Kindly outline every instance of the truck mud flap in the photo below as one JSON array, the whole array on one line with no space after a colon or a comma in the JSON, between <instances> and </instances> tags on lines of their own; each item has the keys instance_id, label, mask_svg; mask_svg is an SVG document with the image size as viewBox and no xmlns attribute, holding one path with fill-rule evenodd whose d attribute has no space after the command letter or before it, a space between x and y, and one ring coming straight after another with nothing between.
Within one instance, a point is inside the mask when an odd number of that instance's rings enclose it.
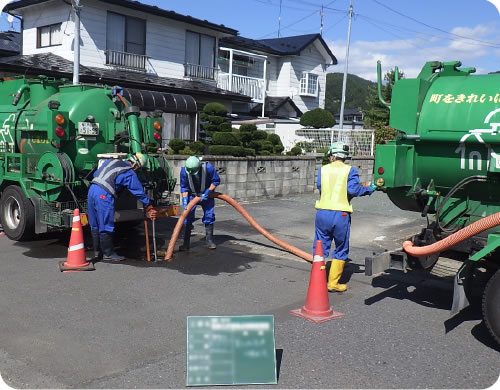
<instances>
[{"instance_id":1,"label":"truck mud flap","mask_svg":"<svg viewBox=\"0 0 500 390\"><path fill-rule=\"evenodd\" d=\"M395 250L390 251L386 251L379 254L375 254L374 256L365 258L365 276L372 276L383 272L389 269L398 269L406 272L408 268L408 258L406 253L400 248Z\"/></svg>"}]
</instances>

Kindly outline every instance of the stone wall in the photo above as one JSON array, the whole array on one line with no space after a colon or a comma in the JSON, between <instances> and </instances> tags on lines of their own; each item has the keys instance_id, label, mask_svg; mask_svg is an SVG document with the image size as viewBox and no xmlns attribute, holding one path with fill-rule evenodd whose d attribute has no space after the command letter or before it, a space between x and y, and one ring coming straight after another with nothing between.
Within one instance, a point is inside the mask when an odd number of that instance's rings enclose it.
<instances>
[{"instance_id":1,"label":"stone wall","mask_svg":"<svg viewBox=\"0 0 500 390\"><path fill-rule=\"evenodd\" d=\"M228 157L224 156L204 156L202 160L207 161L215 167L221 179L221 185L217 186L217 191L228 195L238 201L244 201L276 198L295 194L312 193L316 191L316 182L317 170L321 165L322 155L295 156L287 156ZM373 157L354 157L346 162L358 169L361 182L373 180ZM180 196L179 176L181 167L183 166L187 156L167 156L175 178L177 178L177 184L173 195L177 201Z\"/></svg>"}]
</instances>

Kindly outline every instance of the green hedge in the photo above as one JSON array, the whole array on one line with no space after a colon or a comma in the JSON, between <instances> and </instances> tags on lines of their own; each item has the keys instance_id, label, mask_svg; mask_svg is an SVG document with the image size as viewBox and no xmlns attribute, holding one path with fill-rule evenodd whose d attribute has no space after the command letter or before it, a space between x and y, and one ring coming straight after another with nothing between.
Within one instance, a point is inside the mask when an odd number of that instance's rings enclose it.
<instances>
[{"instance_id":1,"label":"green hedge","mask_svg":"<svg viewBox=\"0 0 500 390\"><path fill-rule=\"evenodd\" d=\"M211 155L225 155L239 157L251 156L255 156L255 150L253 149L245 148L241 146L217 145L209 145L209 151Z\"/></svg>"}]
</instances>

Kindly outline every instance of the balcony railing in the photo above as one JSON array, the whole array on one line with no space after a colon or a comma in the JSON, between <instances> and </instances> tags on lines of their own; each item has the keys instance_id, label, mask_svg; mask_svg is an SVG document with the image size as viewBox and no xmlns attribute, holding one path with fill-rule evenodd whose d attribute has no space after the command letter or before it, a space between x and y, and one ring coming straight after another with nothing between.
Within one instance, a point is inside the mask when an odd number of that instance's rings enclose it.
<instances>
[{"instance_id":1,"label":"balcony railing","mask_svg":"<svg viewBox=\"0 0 500 390\"><path fill-rule=\"evenodd\" d=\"M264 80L262 79L255 78L233 74L232 76L228 73L224 73L220 72L218 79L218 87L220 88L252 97L255 102L262 102L264 98ZM232 82L230 86L230 76Z\"/></svg>"},{"instance_id":2,"label":"balcony railing","mask_svg":"<svg viewBox=\"0 0 500 390\"><path fill-rule=\"evenodd\" d=\"M106 50L106 65L112 65L135 70L145 71L148 60L150 57L142 55L131 53L112 50Z\"/></svg>"},{"instance_id":3,"label":"balcony railing","mask_svg":"<svg viewBox=\"0 0 500 390\"><path fill-rule=\"evenodd\" d=\"M184 66L185 71L183 76L187 77L199 79L215 81L217 78L218 69L213 67L209 67L201 65L186 63Z\"/></svg>"}]
</instances>

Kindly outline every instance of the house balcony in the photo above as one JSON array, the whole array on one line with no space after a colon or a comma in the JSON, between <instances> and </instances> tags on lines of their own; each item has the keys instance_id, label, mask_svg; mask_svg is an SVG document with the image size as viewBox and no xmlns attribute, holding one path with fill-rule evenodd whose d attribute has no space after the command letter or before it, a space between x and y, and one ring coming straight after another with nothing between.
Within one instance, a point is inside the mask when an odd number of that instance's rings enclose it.
<instances>
[{"instance_id":1,"label":"house balcony","mask_svg":"<svg viewBox=\"0 0 500 390\"><path fill-rule=\"evenodd\" d=\"M216 81L217 79L218 69L213 67L209 67L201 65L186 63L184 66L184 76L189 78L196 79L212 81Z\"/></svg>"},{"instance_id":2,"label":"house balcony","mask_svg":"<svg viewBox=\"0 0 500 390\"><path fill-rule=\"evenodd\" d=\"M248 96L252 98L254 102L262 103L264 100L264 94L265 90L264 85L264 79L255 78L227 73L219 72L218 81L217 86L222 89L241 94Z\"/></svg>"},{"instance_id":3,"label":"house balcony","mask_svg":"<svg viewBox=\"0 0 500 390\"><path fill-rule=\"evenodd\" d=\"M111 65L119 67L126 69L140 71L146 71L146 66L150 57L143 55L113 50L105 50L106 58L106 65Z\"/></svg>"}]
</instances>

